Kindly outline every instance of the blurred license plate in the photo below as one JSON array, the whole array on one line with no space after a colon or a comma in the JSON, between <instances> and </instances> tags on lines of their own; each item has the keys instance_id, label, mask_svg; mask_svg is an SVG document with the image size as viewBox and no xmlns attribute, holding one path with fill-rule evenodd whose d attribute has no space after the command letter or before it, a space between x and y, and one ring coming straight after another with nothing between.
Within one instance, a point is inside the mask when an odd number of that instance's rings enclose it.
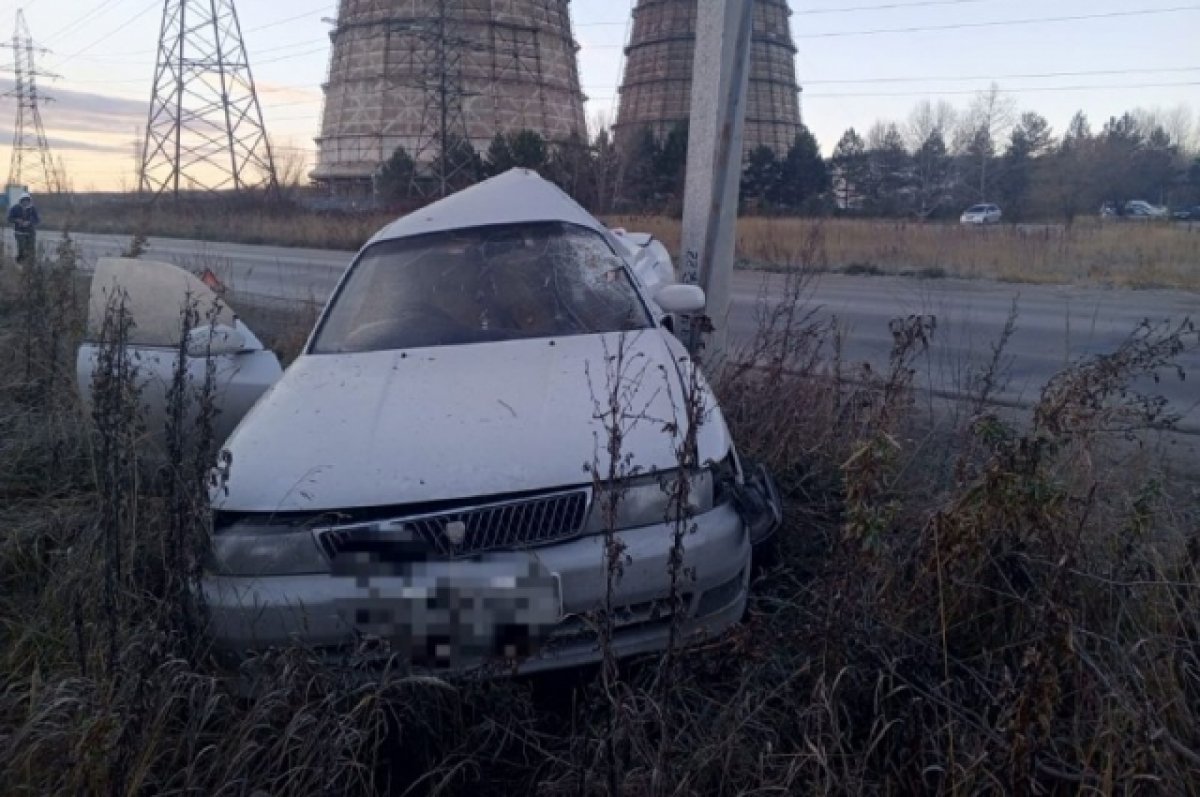
<instances>
[{"instance_id":1,"label":"blurred license plate","mask_svg":"<svg viewBox=\"0 0 1200 797\"><path fill-rule=\"evenodd\" d=\"M519 659L533 654L563 616L561 578L530 558L521 557L491 562L418 562L405 566L405 571L384 577L358 578L358 596L338 603L339 617L363 635L389 641L394 652L420 665L456 668L465 667L492 659Z\"/></svg>"}]
</instances>

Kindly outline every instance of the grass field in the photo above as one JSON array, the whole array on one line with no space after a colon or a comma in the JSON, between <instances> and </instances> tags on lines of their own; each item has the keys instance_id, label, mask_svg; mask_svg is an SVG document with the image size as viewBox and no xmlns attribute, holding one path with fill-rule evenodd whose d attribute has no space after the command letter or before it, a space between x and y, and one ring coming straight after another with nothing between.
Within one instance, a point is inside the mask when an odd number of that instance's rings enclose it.
<instances>
[{"instance_id":1,"label":"grass field","mask_svg":"<svg viewBox=\"0 0 1200 797\"><path fill-rule=\"evenodd\" d=\"M1017 794L1188 794L1200 778L1200 484L1180 479L1159 451L1163 409L1129 385L1200 342L1193 327L1145 329L1114 352L1079 363L1054 379L1031 412L1000 415L990 409L1004 352L969 366L971 398L949 414L927 412L912 385L914 363L940 341L928 318L897 319L890 367L870 372L842 360L838 332L806 315L797 283L782 307L765 314L751 353L762 368L724 371L715 386L742 454L769 464L786 495L786 525L754 580L752 604L741 627L676 657L654 657L549 678L476 680L424 677L398 668L363 679L301 647L265 652L234 678L211 657L194 586L211 529L205 499L209 460L180 453L150 475L138 466L137 441L145 433L115 318L92 415L82 413L72 379L84 305L70 251L21 275L0 265L0 438L0 790L4 794L452 795ZM205 424L164 430L199 445Z\"/></svg>"},{"instance_id":2,"label":"grass field","mask_svg":"<svg viewBox=\"0 0 1200 797\"><path fill-rule=\"evenodd\" d=\"M926 224L892 221L748 217L740 220L738 234L739 266L782 269L793 263L815 229L824 237L824 261L816 266L853 273L906 274L928 277L951 276L1037 283L1109 285L1136 288L1175 288L1200 292L1200 225L1081 222L1069 229L1056 225L999 226L980 230L952 224ZM176 209L166 203L149 215L132 205L56 206L51 203L43 212L48 227L68 226L75 231L128 234L139 230L151 235L207 240L354 250L393 218L393 214L331 215L279 208L248 207L239 209L216 204ZM608 224L655 234L677 252L680 233L680 221L664 217L646 216L606 218Z\"/></svg>"},{"instance_id":3,"label":"grass field","mask_svg":"<svg viewBox=\"0 0 1200 797\"><path fill-rule=\"evenodd\" d=\"M979 229L957 225L858 220L820 220L789 218L742 218L738 228L738 256L743 266L777 268L795 261L796 254L815 231L824 236L825 268L852 273L910 274L924 277L949 276L1051 284L1097 284L1136 288L1175 288L1200 291L1200 225L1080 222L1069 230L1056 225L1000 226ZM612 225L652 232L677 251L680 232L680 222L663 218L613 218Z\"/></svg>"}]
</instances>

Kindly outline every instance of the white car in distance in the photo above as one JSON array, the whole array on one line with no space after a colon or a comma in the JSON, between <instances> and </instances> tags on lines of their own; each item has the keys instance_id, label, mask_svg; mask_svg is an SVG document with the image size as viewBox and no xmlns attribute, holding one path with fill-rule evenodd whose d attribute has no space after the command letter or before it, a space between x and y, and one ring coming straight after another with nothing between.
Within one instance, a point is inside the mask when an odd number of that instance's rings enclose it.
<instances>
[{"instance_id":1,"label":"white car in distance","mask_svg":"<svg viewBox=\"0 0 1200 797\"><path fill-rule=\"evenodd\" d=\"M740 620L747 600L752 546L772 533L780 521L779 497L763 469L743 469L718 406L688 353L669 330L670 316L701 313L705 299L699 287L677 284L664 249L650 238L607 229L554 185L531 172L516 169L422 209L387 226L366 245L344 274L301 355L250 409L229 403L244 375L260 393L262 376L238 371L239 350L223 351L221 407L238 424L221 452L227 469L212 496L214 519L211 553L201 584L215 642L232 662L255 651L299 642L341 661L368 640L379 661L394 656L422 668L463 670L496 661L521 671L552 669L600 659L594 623L607 595L606 532L615 532L624 547L612 598L613 652L628 655L665 648L673 622L685 641L720 633ZM669 573L680 509L669 493L687 481L679 587L673 604ZM613 419L620 425L619 484L607 482ZM684 435L694 436L698 464L685 471L675 455ZM700 423L689 428L688 390L697 383L702 391ZM93 356L80 352L80 384L86 396ZM156 304L137 305L146 314L177 306L159 296ZM605 396L619 398L615 416Z\"/></svg>"},{"instance_id":2,"label":"white car in distance","mask_svg":"<svg viewBox=\"0 0 1200 797\"><path fill-rule=\"evenodd\" d=\"M1126 203L1125 208L1125 217L1132 219L1150 220L1167 218L1168 214L1167 208L1154 205L1144 200L1133 200Z\"/></svg>"},{"instance_id":3,"label":"white car in distance","mask_svg":"<svg viewBox=\"0 0 1200 797\"><path fill-rule=\"evenodd\" d=\"M966 225L987 225L1000 223L1002 219L1002 211L997 205L991 204L978 204L967 209L960 217L960 223Z\"/></svg>"}]
</instances>

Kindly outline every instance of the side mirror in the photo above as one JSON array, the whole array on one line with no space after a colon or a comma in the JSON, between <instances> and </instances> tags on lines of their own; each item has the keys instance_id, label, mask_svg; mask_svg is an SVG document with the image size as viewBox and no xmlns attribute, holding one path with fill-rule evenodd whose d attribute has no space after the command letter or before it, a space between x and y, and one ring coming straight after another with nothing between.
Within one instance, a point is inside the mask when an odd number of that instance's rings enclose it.
<instances>
[{"instance_id":1,"label":"side mirror","mask_svg":"<svg viewBox=\"0 0 1200 797\"><path fill-rule=\"evenodd\" d=\"M670 314L689 315L700 313L706 306L706 297L703 290L697 285L674 283L663 286L655 293L654 300L663 311Z\"/></svg>"},{"instance_id":2,"label":"side mirror","mask_svg":"<svg viewBox=\"0 0 1200 797\"><path fill-rule=\"evenodd\" d=\"M217 324L215 325L206 325L193 329L188 333L187 352L190 357L222 356L239 353L246 348L246 341L241 332L234 328L226 325Z\"/></svg>"}]
</instances>

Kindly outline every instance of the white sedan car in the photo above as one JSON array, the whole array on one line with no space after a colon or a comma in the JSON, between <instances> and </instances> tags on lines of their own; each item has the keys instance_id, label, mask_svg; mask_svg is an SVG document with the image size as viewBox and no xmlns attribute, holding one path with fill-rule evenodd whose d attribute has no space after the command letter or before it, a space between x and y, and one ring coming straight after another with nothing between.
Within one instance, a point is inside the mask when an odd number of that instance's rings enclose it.
<instances>
[{"instance_id":1,"label":"white sedan car","mask_svg":"<svg viewBox=\"0 0 1200 797\"><path fill-rule=\"evenodd\" d=\"M615 529L622 546L611 606L618 656L662 649L674 621L687 640L719 633L739 621L746 605L752 546L779 524L779 500L764 471L744 472L719 409L707 388L695 441L700 465L684 473L675 454L687 427L686 395L695 364L669 329L672 315L701 312L705 300L699 288L676 284L662 249L643 237L611 232L556 187L531 172L514 170L404 217L378 233L355 258L329 301L302 354L261 397L224 444L221 485L214 493L212 550L202 584L216 643L231 657L297 641L337 658L364 644L424 667L466 669L495 659L526 672L598 660L595 620L605 603L607 580L605 530ZM671 603L669 571L676 528L667 491L686 479L690 506L676 604ZM238 361L262 347L230 322L247 347L227 351L221 400L238 393ZM611 415L606 400L617 385L621 450L609 452ZM616 486L605 481L612 456L626 476ZM79 355L84 393L94 351ZM249 370L245 378L261 393L262 373ZM603 510L613 489L621 493L614 513Z\"/></svg>"},{"instance_id":2,"label":"white sedan car","mask_svg":"<svg viewBox=\"0 0 1200 797\"><path fill-rule=\"evenodd\" d=\"M1158 206L1143 200L1133 200L1126 203L1125 208L1125 217L1130 219L1149 220L1164 219L1169 215L1168 210L1164 207Z\"/></svg>"},{"instance_id":3,"label":"white sedan car","mask_svg":"<svg viewBox=\"0 0 1200 797\"><path fill-rule=\"evenodd\" d=\"M997 205L991 204L979 204L969 208L961 215L960 222L965 225L980 225L997 224L1001 222L1002 218L1002 214L1001 210Z\"/></svg>"}]
</instances>

